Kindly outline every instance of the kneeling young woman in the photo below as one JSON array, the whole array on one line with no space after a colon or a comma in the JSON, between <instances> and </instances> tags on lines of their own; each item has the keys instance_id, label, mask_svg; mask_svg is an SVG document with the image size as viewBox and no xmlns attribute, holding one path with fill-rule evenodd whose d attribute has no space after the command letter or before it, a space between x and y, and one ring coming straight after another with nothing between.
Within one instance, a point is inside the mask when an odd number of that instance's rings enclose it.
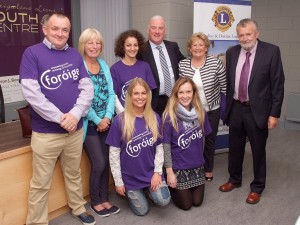
<instances>
[{"instance_id":1,"label":"kneeling young woman","mask_svg":"<svg viewBox=\"0 0 300 225\"><path fill-rule=\"evenodd\" d=\"M158 115L151 109L151 92L149 87L145 81L141 78L134 78L131 82L127 90L125 102L125 110L114 118L106 142L110 147L110 161L111 171L115 182L116 192L122 196L126 196L130 207L135 214L141 216L147 214L149 207L146 195L147 193L155 205L164 206L169 205L170 199L170 193L168 187L165 182L162 174L162 170L164 157L161 135L160 136L161 121Z\"/></svg>"},{"instance_id":2,"label":"kneeling young woman","mask_svg":"<svg viewBox=\"0 0 300 225\"><path fill-rule=\"evenodd\" d=\"M204 196L205 182L204 159L203 154L204 136L209 134L211 132L211 128L204 110L201 103L195 83L190 78L182 77L175 84L170 97L166 108L163 114L163 135L164 157L164 165L166 169L167 177L167 182L170 187L171 196L175 205L184 210L188 210L193 206L201 206Z\"/></svg>"}]
</instances>

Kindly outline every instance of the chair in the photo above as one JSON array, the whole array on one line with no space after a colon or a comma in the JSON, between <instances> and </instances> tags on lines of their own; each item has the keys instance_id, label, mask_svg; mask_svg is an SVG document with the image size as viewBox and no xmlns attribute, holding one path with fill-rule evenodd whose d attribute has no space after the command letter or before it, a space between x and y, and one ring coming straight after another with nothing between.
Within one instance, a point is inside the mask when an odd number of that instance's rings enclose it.
<instances>
[{"instance_id":1,"label":"chair","mask_svg":"<svg viewBox=\"0 0 300 225\"><path fill-rule=\"evenodd\" d=\"M1 103L0 110L0 123L5 123L5 111L3 92L0 84L0 105Z\"/></svg>"}]
</instances>

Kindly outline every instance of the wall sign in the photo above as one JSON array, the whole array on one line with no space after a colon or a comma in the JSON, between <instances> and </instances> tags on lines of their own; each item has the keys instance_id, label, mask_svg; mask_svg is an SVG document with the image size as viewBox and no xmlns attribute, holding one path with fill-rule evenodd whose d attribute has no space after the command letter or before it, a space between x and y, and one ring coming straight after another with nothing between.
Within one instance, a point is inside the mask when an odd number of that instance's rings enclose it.
<instances>
[{"instance_id":1,"label":"wall sign","mask_svg":"<svg viewBox=\"0 0 300 225\"><path fill-rule=\"evenodd\" d=\"M20 95L21 91L18 82L19 67L24 50L29 46L33 45L42 41L44 37L42 30L41 21L44 15L55 11L64 12L71 19L71 0L0 0L0 79L0 83L4 92L5 102L6 103L13 101L20 101L19 99L23 100ZM72 46L71 34L68 44Z\"/></svg>"},{"instance_id":2,"label":"wall sign","mask_svg":"<svg viewBox=\"0 0 300 225\"><path fill-rule=\"evenodd\" d=\"M0 64L0 76L6 76L19 74L19 66L22 55L26 47L42 41L43 35L40 23L43 16L54 11L59 11L63 12L71 18L71 0L0 0Z\"/></svg>"},{"instance_id":3,"label":"wall sign","mask_svg":"<svg viewBox=\"0 0 300 225\"><path fill-rule=\"evenodd\" d=\"M0 76L0 84L3 92L4 102L5 103L10 103L24 100L19 81L19 75L15 75L11 76Z\"/></svg>"}]
</instances>

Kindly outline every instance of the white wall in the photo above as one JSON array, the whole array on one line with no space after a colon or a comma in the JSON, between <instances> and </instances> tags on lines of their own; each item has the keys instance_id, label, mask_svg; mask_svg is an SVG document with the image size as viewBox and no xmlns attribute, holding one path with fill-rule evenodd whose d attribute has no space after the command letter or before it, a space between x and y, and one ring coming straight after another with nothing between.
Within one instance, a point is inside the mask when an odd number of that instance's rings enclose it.
<instances>
[{"instance_id":1,"label":"white wall","mask_svg":"<svg viewBox=\"0 0 300 225\"><path fill-rule=\"evenodd\" d=\"M193 29L193 0L131 0L132 9L132 27L140 31L147 37L147 30L148 22L151 17L155 15L160 15L164 17L166 21L167 27L167 34L166 39L169 40L176 41L178 44L182 53L187 55L187 40L192 33Z\"/></svg>"},{"instance_id":2,"label":"white wall","mask_svg":"<svg viewBox=\"0 0 300 225\"><path fill-rule=\"evenodd\" d=\"M130 0L80 0L81 31L87 28L95 28L100 31L104 38L104 49L102 57L107 63L110 67L117 59L114 55L114 41L117 36L123 31L129 29L130 19L130 14L129 16L130 8Z\"/></svg>"},{"instance_id":3,"label":"white wall","mask_svg":"<svg viewBox=\"0 0 300 225\"><path fill-rule=\"evenodd\" d=\"M300 55L300 0L287 0L283 1L279 0L253 0L252 11L252 17L258 22L260 29L260 38L261 40L275 44L279 46L281 50L281 54L283 62L285 75L285 98L282 110L282 116L281 120L285 119L288 107L290 111L294 107L299 108L299 105L289 106L287 104L287 99L289 95L295 93L300 94L300 65L299 61Z\"/></svg>"}]
</instances>

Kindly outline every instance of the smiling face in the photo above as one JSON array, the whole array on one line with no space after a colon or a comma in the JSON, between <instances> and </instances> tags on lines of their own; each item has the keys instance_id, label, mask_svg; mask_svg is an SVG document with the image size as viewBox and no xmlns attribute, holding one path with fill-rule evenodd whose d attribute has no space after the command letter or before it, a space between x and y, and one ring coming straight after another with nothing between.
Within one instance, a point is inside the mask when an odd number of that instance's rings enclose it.
<instances>
[{"instance_id":1,"label":"smiling face","mask_svg":"<svg viewBox=\"0 0 300 225\"><path fill-rule=\"evenodd\" d=\"M65 45L66 44L69 37L71 26L69 19L67 17L59 16L58 16L54 14L49 18L48 22L44 25L43 26L43 32L48 41L58 49L62 49Z\"/></svg>"},{"instance_id":2,"label":"smiling face","mask_svg":"<svg viewBox=\"0 0 300 225\"><path fill-rule=\"evenodd\" d=\"M135 37L134 37L129 37L125 40L124 45L124 50L125 54L124 57L131 58L136 58L139 48L138 41Z\"/></svg>"},{"instance_id":3,"label":"smiling face","mask_svg":"<svg viewBox=\"0 0 300 225\"><path fill-rule=\"evenodd\" d=\"M159 18L154 18L150 20L148 27L148 34L150 41L157 45L160 45L164 39L166 34L166 28L164 19L157 17Z\"/></svg>"},{"instance_id":4,"label":"smiling face","mask_svg":"<svg viewBox=\"0 0 300 225\"><path fill-rule=\"evenodd\" d=\"M255 45L258 37L259 36L259 32L257 28L253 22L251 22L246 24L244 25L246 26L238 26L237 29L237 34L241 47L247 51L251 51Z\"/></svg>"},{"instance_id":5,"label":"smiling face","mask_svg":"<svg viewBox=\"0 0 300 225\"><path fill-rule=\"evenodd\" d=\"M89 40L84 44L84 47L85 57L91 58L95 59L96 58L101 54L102 50L102 46L101 41L96 38L93 38Z\"/></svg>"},{"instance_id":6,"label":"smiling face","mask_svg":"<svg viewBox=\"0 0 300 225\"><path fill-rule=\"evenodd\" d=\"M147 101L147 92L145 88L141 85L137 84L133 89L131 99L132 99L132 103L133 107L136 111L139 111L144 109Z\"/></svg>"},{"instance_id":7,"label":"smiling face","mask_svg":"<svg viewBox=\"0 0 300 225\"><path fill-rule=\"evenodd\" d=\"M195 57L201 58L205 57L205 56L207 53L208 49L203 40L199 38L196 38L191 45L189 49L189 50L191 54L191 56L197 58Z\"/></svg>"},{"instance_id":8,"label":"smiling face","mask_svg":"<svg viewBox=\"0 0 300 225\"><path fill-rule=\"evenodd\" d=\"M177 94L177 97L179 102L182 106L188 110L190 110L194 92L193 93L193 88L191 84L192 83L187 82L185 83L179 87Z\"/></svg>"}]
</instances>

